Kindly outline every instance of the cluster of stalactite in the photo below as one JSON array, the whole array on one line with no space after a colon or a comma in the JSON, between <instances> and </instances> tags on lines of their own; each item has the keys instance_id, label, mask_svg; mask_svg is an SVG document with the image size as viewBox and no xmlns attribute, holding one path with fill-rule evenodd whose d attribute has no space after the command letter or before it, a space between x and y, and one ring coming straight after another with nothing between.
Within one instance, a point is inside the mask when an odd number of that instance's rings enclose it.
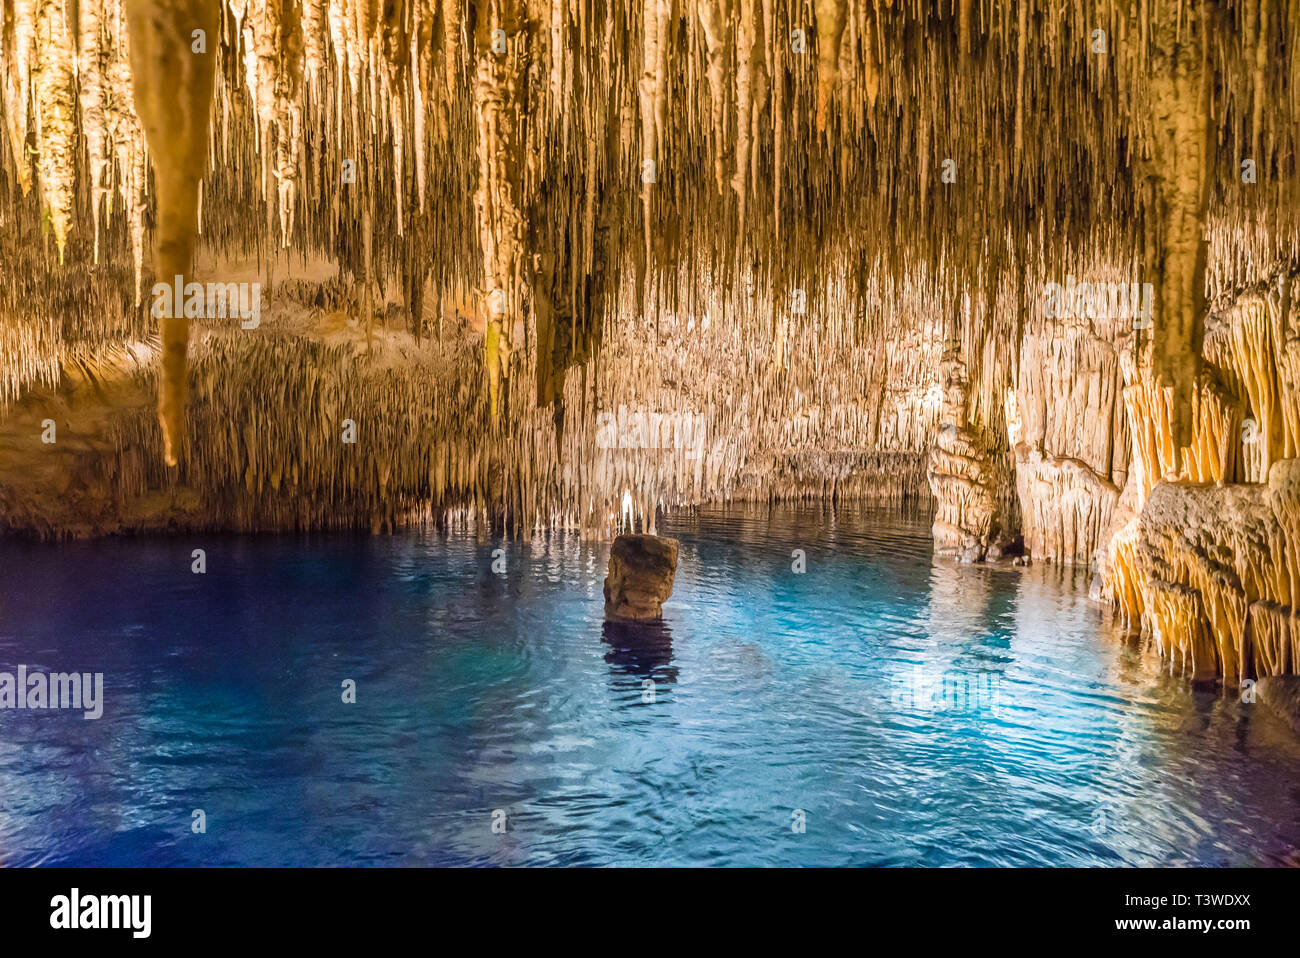
<instances>
[{"instance_id":1,"label":"cluster of stalactite","mask_svg":"<svg viewBox=\"0 0 1300 958\"><path fill-rule=\"evenodd\" d=\"M68 355L133 332L147 320L135 312L145 267L146 159L143 132L134 108L126 15L118 0L84 0L77 4L36 0L6 2L0 22L0 85L6 148L0 151L0 192L5 206L0 307L0 407L12 401L30 384L57 384L61 364ZM123 252L134 273L101 255L109 249ZM81 266L88 262L101 268L90 275Z\"/></svg>"},{"instance_id":2,"label":"cluster of stalactite","mask_svg":"<svg viewBox=\"0 0 1300 958\"><path fill-rule=\"evenodd\" d=\"M516 393L557 404L567 368L591 359L602 325L642 310L649 288L674 277L683 258L709 265L697 281L728 286L748 275L778 297L808 289L810 313L831 307L814 293L839 264L885 263L901 278L914 262L927 263L952 300L1026 273L1033 255L1055 276L1073 266L1072 250L1117 236L1121 246L1163 277L1157 329L1156 374L1187 399L1179 367L1195 354L1195 246L1177 232L1205 219L1181 214L1208 192L1229 228L1258 224L1267 258L1294 236L1296 91L1290 84L1300 6L1279 2L1157 4L1012 2L882 3L877 0L691 0L544 2L537 0L194 0L170 5L192 19L216 65L200 229L218 247L266 251L296 243L338 257L364 288L399 281L414 300L432 275L436 290L475 287L489 326L483 340L485 402L499 412L521 368L533 382ZM133 100L123 0L16 0L6 8L3 36L7 179L34 189L61 252L81 222L95 247L116 186L138 249L146 229L145 150ZM1008 306L970 312L972 337L982 344L1011 336L1031 291L1022 282ZM1227 248L1215 270L1238 279L1253 268L1255 249ZM999 425L1007 376L973 396ZM173 163L172 149L153 149L154 172ZM1207 172L1201 142L1217 151L1216 175ZM1190 87L1204 109L1182 110ZM247 216L249 201L263 204L265 218Z\"/></svg>"},{"instance_id":3,"label":"cluster of stalactite","mask_svg":"<svg viewBox=\"0 0 1300 958\"><path fill-rule=\"evenodd\" d=\"M1036 558L1067 563L1091 563L1108 540L1107 533L1129 471L1130 443L1121 397L1124 382L1121 367L1135 346L1134 319L1129 316L1068 311L1066 315L1048 316L1046 297L1027 312L1019 343L1014 379L1005 396L1005 411L1025 548ZM1081 273L1068 277L1082 284L1121 286L1131 290L1130 275L1097 261L1081 264ZM1039 287L1045 286L1049 278L1040 276Z\"/></svg>"},{"instance_id":4,"label":"cluster of stalactite","mask_svg":"<svg viewBox=\"0 0 1300 958\"><path fill-rule=\"evenodd\" d=\"M53 239L58 262L62 264L77 221L88 220L91 262L99 262L102 217L111 214L115 196L129 226L125 239L135 258L137 286L143 266L146 153L142 128L134 105L126 14L121 0L82 0L74 5L55 0L14 0L4 6L1 79L8 150L3 151L11 211L35 189L43 225Z\"/></svg>"},{"instance_id":5,"label":"cluster of stalactite","mask_svg":"<svg viewBox=\"0 0 1300 958\"><path fill-rule=\"evenodd\" d=\"M130 250L115 258L105 255L96 270L66 270L53 283L48 268L47 247L52 241L47 219L21 213L5 220L5 229L0 230L0 318L0 412L32 386L57 386L63 364L75 357L90 355L105 345L147 336L151 322L146 312L134 308L135 285ZM117 217L106 233L117 239L125 239L126 217ZM69 246L77 251L75 234Z\"/></svg>"},{"instance_id":6,"label":"cluster of stalactite","mask_svg":"<svg viewBox=\"0 0 1300 958\"><path fill-rule=\"evenodd\" d=\"M921 316L890 311L905 299L885 283L866 304L884 331L869 349L848 309L800 323L788 304L763 303L769 323L764 336L751 336L735 297L716 296L675 313L652 309L647 317L610 330L600 355L564 389L573 424L557 432L549 405L513 404L494 427L480 394L480 355L475 338L454 335L417 341L398 325L375 326L373 350L360 332L343 341L309 335L321 321L353 311L356 292L346 284L287 281L276 285L257 330L240 329L238 319L195 323L190 365L192 452L175 469L164 465L160 422L139 402L111 415L108 438L85 437L74 422L60 441L77 450L70 484L53 487L0 456L0 513L8 530L41 536L169 529L389 528L465 515L521 534L562 527L599 537L627 527L655 529L657 508L731 500L842 499L915 500L925 492L924 452L939 415L936 340ZM117 387L124 378L141 397L157 387L157 372L112 345L64 360L73 374ZM34 391L21 405L34 422L60 404L59 389L43 400ZM35 443L35 424L29 434L0 443ZM707 344L710 362L700 363L700 342ZM157 340L137 344L156 353Z\"/></svg>"},{"instance_id":7,"label":"cluster of stalactite","mask_svg":"<svg viewBox=\"0 0 1300 958\"><path fill-rule=\"evenodd\" d=\"M1140 604L1143 624L1155 634L1165 654L1196 679L1221 677L1234 682L1247 678L1294 672L1300 665L1300 633L1292 627L1298 584L1296 560L1300 546L1300 460L1278 462L1267 484L1200 484L1160 482L1142 509L1135 546L1129 546L1139 586L1134 600Z\"/></svg>"},{"instance_id":8,"label":"cluster of stalactite","mask_svg":"<svg viewBox=\"0 0 1300 958\"><path fill-rule=\"evenodd\" d=\"M1300 459L1295 458L1300 397L1291 369L1299 345L1290 323L1290 291L1294 275L1289 270L1220 303L1206 316L1202 366L1195 384L1190 443L1180 446L1174 432L1176 394L1139 361L1125 356L1123 400L1132 441L1132 467L1110 527L1103 568L1106 590L1124 620L1155 635L1165 653L1198 679L1221 677L1230 681L1296 671L1300 635L1291 628L1300 586Z\"/></svg>"}]
</instances>

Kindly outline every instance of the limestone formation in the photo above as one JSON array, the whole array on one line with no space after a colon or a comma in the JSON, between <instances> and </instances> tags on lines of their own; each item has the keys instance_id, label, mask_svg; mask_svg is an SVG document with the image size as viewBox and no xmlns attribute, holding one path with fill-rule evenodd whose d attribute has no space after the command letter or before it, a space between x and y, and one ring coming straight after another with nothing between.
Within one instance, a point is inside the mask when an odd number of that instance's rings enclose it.
<instances>
[{"instance_id":1,"label":"limestone formation","mask_svg":"<svg viewBox=\"0 0 1300 958\"><path fill-rule=\"evenodd\" d=\"M1126 316L1094 315L1067 310L1067 315L1048 316L1046 298L1035 304L1022 338L1015 386L1007 392L1006 415L1008 434L1015 461L1015 482L1026 548L1033 556L1050 561L1087 564L1109 540L1107 533L1129 470L1128 436L1123 423L1121 356L1131 345L1131 322ZM1089 272L1077 280L1126 286L1127 276Z\"/></svg>"},{"instance_id":2,"label":"limestone formation","mask_svg":"<svg viewBox=\"0 0 1300 958\"><path fill-rule=\"evenodd\" d=\"M604 585L605 617L613 621L631 620L637 621L661 618L663 603L671 596L678 561L679 545L677 540L650 535L621 534L615 539L610 549L609 570Z\"/></svg>"},{"instance_id":3,"label":"limestone formation","mask_svg":"<svg viewBox=\"0 0 1300 958\"><path fill-rule=\"evenodd\" d=\"M152 151L156 195L155 274L165 282L190 275L198 228L199 188L206 168L215 51L196 52L196 31L215 40L218 20L215 0L124 0L130 29L134 103ZM161 316L162 368L159 403L165 462L176 465L185 431L186 377L189 318L178 304Z\"/></svg>"},{"instance_id":4,"label":"limestone formation","mask_svg":"<svg viewBox=\"0 0 1300 958\"><path fill-rule=\"evenodd\" d=\"M996 530L994 525L997 506L993 465L990 457L969 425L966 411L969 389L964 365L954 344L950 346L942 365L943 385L942 421L934 445L930 450L927 474L938 507L933 529L936 553L959 556L965 562L983 561Z\"/></svg>"},{"instance_id":5,"label":"limestone formation","mask_svg":"<svg viewBox=\"0 0 1300 958\"><path fill-rule=\"evenodd\" d=\"M1258 701L1267 706L1295 732L1300 735L1300 675L1277 675L1263 678L1258 683L1256 691Z\"/></svg>"}]
</instances>

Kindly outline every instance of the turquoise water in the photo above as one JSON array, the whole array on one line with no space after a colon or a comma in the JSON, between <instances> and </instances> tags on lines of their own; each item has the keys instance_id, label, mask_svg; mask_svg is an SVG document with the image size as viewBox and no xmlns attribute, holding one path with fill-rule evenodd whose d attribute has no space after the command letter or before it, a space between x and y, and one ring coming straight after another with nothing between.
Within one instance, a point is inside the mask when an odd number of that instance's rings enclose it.
<instances>
[{"instance_id":1,"label":"turquoise water","mask_svg":"<svg viewBox=\"0 0 1300 958\"><path fill-rule=\"evenodd\" d=\"M1279 864L1300 861L1300 743L1261 707L1163 675L1147 649L1119 637L1082 582L1053 568L960 567L932 558L926 523L871 510L706 511L667 522L683 544L676 587L661 627L604 627L601 591L607 548L562 536L526 544L420 532L387 537L184 537L49 545L0 542L0 669L104 672L104 717L88 721L75 711L0 711L0 860L6 864L141 865L561 864L896 865ZM206 550L206 574L190 572L194 548ZM493 549L504 547L505 573L493 572ZM806 572L792 572L793 550L804 550ZM355 681L356 703L343 702L344 681Z\"/></svg>"}]
</instances>

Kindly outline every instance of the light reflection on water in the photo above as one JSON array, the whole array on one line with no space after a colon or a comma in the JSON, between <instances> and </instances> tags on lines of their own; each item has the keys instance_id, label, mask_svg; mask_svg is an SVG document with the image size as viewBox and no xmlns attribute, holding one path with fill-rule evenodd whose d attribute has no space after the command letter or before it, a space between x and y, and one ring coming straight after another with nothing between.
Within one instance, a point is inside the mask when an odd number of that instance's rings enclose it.
<instances>
[{"instance_id":1,"label":"light reflection on water","mask_svg":"<svg viewBox=\"0 0 1300 958\"><path fill-rule=\"evenodd\" d=\"M1056 568L963 567L932 559L926 523L872 510L712 510L666 523L683 543L675 593L657 627L604 625L601 591L607 547L565 538L507 545L507 574L491 572L493 541L415 533L386 537L191 537L50 545L0 543L0 666L105 672L105 714L0 712L0 861L9 864L528 864L937 865L1242 864L1295 862L1300 839L1300 743L1263 709L1164 675L1147 651L1115 636L1108 612L1088 600L1085 583ZM207 550L207 575L190 573L191 549ZM357 681L357 704L341 703L342 680ZM208 833L191 833L191 811L202 808ZM793 549L806 551L807 573L792 572ZM493 834L493 809L504 810L509 831ZM807 831L792 830L799 809Z\"/></svg>"}]
</instances>

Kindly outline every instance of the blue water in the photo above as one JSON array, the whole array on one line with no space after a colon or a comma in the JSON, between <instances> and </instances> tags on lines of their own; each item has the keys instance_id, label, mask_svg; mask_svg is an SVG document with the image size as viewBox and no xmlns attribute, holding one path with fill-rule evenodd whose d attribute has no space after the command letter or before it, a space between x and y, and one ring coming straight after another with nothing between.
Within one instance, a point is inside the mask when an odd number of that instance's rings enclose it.
<instances>
[{"instance_id":1,"label":"blue water","mask_svg":"<svg viewBox=\"0 0 1300 958\"><path fill-rule=\"evenodd\" d=\"M683 544L676 588L660 628L603 627L601 588L608 547L564 537L505 545L505 574L492 571L497 541L430 532L383 537L186 537L51 545L0 542L0 669L104 672L104 717L87 721L79 711L0 711L0 862L11 865L258 865L557 864L896 865L1271 864L1300 862L1300 743L1261 706L1163 674L1146 646L1120 638L1080 581L1054 568L959 567L932 558L926 524L875 511L708 511L667 523ZM191 573L192 549L206 550L207 574ZM791 571L794 549L805 551L806 573ZM356 704L342 702L344 680L356 682ZM206 832L193 831L195 809L204 812Z\"/></svg>"}]
</instances>

